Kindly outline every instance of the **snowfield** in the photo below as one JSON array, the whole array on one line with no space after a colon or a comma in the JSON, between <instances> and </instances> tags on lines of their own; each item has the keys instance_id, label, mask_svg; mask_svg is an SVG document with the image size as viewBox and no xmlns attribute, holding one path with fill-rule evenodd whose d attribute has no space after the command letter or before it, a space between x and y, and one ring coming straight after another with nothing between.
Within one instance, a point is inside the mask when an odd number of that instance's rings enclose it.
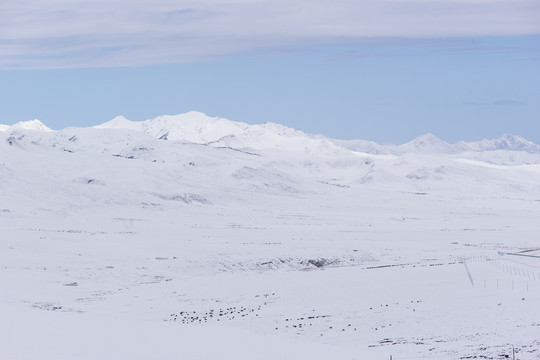
<instances>
[{"instance_id":1,"label":"snowfield","mask_svg":"<svg viewBox=\"0 0 540 360\"><path fill-rule=\"evenodd\" d=\"M68 128L55 132L37 120L0 127L0 359L390 359L511 359L513 347L516 360L540 359L540 147L518 136L506 135L499 139L449 145L429 133L399 147L358 140L339 140L308 134L276 124L249 125L192 112L134 123L120 116L95 128Z\"/></svg>"}]
</instances>

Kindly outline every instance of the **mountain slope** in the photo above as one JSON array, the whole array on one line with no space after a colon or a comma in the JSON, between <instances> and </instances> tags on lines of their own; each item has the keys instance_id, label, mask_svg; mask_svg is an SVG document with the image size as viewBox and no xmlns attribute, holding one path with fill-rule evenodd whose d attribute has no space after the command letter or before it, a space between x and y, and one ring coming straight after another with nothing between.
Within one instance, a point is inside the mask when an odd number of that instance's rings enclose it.
<instances>
[{"instance_id":1,"label":"mountain slope","mask_svg":"<svg viewBox=\"0 0 540 360\"><path fill-rule=\"evenodd\" d=\"M445 154L449 154L457 152L457 149L453 146L443 141L432 134L430 133L420 136L405 144L401 145L397 148L400 153L407 153L412 152L427 153L436 154L440 153Z\"/></svg>"},{"instance_id":2,"label":"mountain slope","mask_svg":"<svg viewBox=\"0 0 540 360\"><path fill-rule=\"evenodd\" d=\"M540 344L536 331L540 322L540 274L535 259L510 255L538 248L538 220L540 216L540 161L535 153L514 150L458 151L432 136L421 137L403 147L388 147L379 155L344 148L353 143L340 143L275 124L249 125L197 114L163 117L135 123L121 117L95 128L67 128L56 132L12 128L0 133L0 307L3 344L0 355L18 359L214 359L223 355L237 359L385 359L391 354L410 359L506 358L514 346L519 357L534 356ZM87 339L98 339L100 347Z\"/></svg>"},{"instance_id":3,"label":"mountain slope","mask_svg":"<svg viewBox=\"0 0 540 360\"><path fill-rule=\"evenodd\" d=\"M6 125L0 124L0 131L7 132L5 131L20 130L24 130L43 131L48 132L53 131L45 125L40 121L37 119L33 119L35 120L26 121L22 121L10 126Z\"/></svg>"},{"instance_id":4,"label":"mountain slope","mask_svg":"<svg viewBox=\"0 0 540 360\"><path fill-rule=\"evenodd\" d=\"M536 191L540 185L536 180L539 159L533 154L505 150L457 153L454 147L430 135L420 137L407 144L391 149L392 155L374 155L347 149L327 140L276 124L249 125L219 118L211 118L199 113L189 113L181 116L164 116L138 123L119 117L94 128L69 128L59 131L35 131L43 128L38 122L16 127L1 134L3 172L13 174L4 178L4 186L17 192L17 181L28 183L28 187L48 188L42 196L64 198L71 203L75 194L81 194L84 206L107 203L164 206L170 201L214 203L252 202L259 196L304 196L308 194L353 193L367 189L398 189L402 191L421 192L431 189L461 188L465 191L490 191L495 188L516 191ZM518 190L515 185L517 171L521 184Z\"/></svg>"},{"instance_id":5,"label":"mountain slope","mask_svg":"<svg viewBox=\"0 0 540 360\"><path fill-rule=\"evenodd\" d=\"M418 137L405 144L399 145L381 145L371 141L331 139L321 135L312 135L275 123L268 123L256 125L251 125L217 117L212 117L200 112L193 111L177 115L165 115L139 122L131 121L121 115L109 121L93 127L97 129L120 129L144 132L157 139L229 147L248 150L269 149L278 149L283 148L309 151L316 147L328 148L334 145L338 148L344 148L349 150L377 155L393 154L398 155L409 153L438 154L457 154L467 152L505 151L526 152L533 154L540 153L540 146L517 135L505 134L497 139L468 142L461 141L455 144L450 144L429 133ZM0 124L0 131L32 130L37 131L53 131L37 120L22 122L10 126Z\"/></svg>"},{"instance_id":6,"label":"mountain slope","mask_svg":"<svg viewBox=\"0 0 540 360\"><path fill-rule=\"evenodd\" d=\"M533 153L540 152L540 146L533 143L518 135L504 134L503 136L497 139L488 140L486 139L475 142L461 142L457 144L464 150L475 151L494 151L498 150L519 151L524 151Z\"/></svg>"}]
</instances>

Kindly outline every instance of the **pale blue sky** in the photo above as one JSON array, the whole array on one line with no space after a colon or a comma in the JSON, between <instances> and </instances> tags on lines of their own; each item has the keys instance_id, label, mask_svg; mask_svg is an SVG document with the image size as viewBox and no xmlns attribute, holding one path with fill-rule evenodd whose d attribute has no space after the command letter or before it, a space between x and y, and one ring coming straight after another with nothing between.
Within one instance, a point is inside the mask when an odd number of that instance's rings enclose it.
<instances>
[{"instance_id":1,"label":"pale blue sky","mask_svg":"<svg viewBox=\"0 0 540 360\"><path fill-rule=\"evenodd\" d=\"M395 37L400 32L390 24L385 28L372 27L373 37L354 33L355 27L352 22L342 35L318 34L319 28L311 29L307 35L297 28L284 29L283 33L259 34L253 38L235 37L234 32L214 41L190 48L191 42L168 42L145 49L98 37L87 44L80 41L80 35L63 37L53 34L43 38L16 31L16 23L12 28L13 38L0 38L0 121L6 124L37 118L53 129L75 126L93 126L121 114L132 120L142 120L164 114L174 114L194 110L249 123L276 122L312 133L319 133L338 138L359 138L385 143L403 143L419 135L430 132L449 142L497 137L505 133L519 134L540 144L540 36L536 28L497 31L488 27L478 35L460 33L459 26L443 31L438 27L416 29L418 34L408 34L407 39ZM149 38L157 42L175 35L173 31L166 34L154 34ZM197 35L196 39L204 38L206 30L192 29ZM195 12L170 12L175 17ZM123 41L137 35L118 36ZM223 39L223 48L217 45Z\"/></svg>"}]
</instances>

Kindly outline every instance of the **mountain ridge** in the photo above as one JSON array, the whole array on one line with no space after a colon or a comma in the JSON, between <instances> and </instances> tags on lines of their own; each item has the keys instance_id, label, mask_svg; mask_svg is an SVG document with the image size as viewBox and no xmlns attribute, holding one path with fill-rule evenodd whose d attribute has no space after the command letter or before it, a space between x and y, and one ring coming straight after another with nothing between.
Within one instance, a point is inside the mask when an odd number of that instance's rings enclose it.
<instances>
[{"instance_id":1,"label":"mountain ridge","mask_svg":"<svg viewBox=\"0 0 540 360\"><path fill-rule=\"evenodd\" d=\"M376 142L359 139L349 140L335 139L320 135L311 134L276 123L266 123L252 125L219 117L211 117L201 112L191 111L186 113L174 115L163 115L142 121L132 121L123 116L118 116L104 123L90 127L101 130L112 129L123 129L143 132L155 138L163 140L187 142L199 144L211 144L215 146L223 146L236 147L241 149L254 150L259 147L274 148L287 148L294 147L295 140L298 146L314 146L321 145L320 141L330 142L334 145L352 151L377 155L399 155L407 153L442 154L456 154L464 152L477 152L506 150L533 153L540 153L540 146L519 135L505 134L495 139L485 139L469 142L461 141L451 144L442 140L430 132L419 136L406 143L400 145L388 144L383 145ZM0 131L5 132L23 130L44 131L48 132L53 131L39 120L35 119L30 121L24 121L11 125L0 124Z\"/></svg>"}]
</instances>

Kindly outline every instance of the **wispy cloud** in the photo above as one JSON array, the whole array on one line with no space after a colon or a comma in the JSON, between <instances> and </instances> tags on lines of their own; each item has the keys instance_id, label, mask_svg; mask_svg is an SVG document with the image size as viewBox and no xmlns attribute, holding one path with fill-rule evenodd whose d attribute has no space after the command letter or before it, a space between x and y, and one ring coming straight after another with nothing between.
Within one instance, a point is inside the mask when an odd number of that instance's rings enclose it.
<instances>
[{"instance_id":1,"label":"wispy cloud","mask_svg":"<svg viewBox=\"0 0 540 360\"><path fill-rule=\"evenodd\" d=\"M42 68L130 66L203 60L240 53L317 44L331 44L377 38L422 38L497 35L540 34L540 3L536 0L340 0L330 2L326 0L199 0L195 1L177 0L5 0L0 3L0 68Z\"/></svg>"}]
</instances>

